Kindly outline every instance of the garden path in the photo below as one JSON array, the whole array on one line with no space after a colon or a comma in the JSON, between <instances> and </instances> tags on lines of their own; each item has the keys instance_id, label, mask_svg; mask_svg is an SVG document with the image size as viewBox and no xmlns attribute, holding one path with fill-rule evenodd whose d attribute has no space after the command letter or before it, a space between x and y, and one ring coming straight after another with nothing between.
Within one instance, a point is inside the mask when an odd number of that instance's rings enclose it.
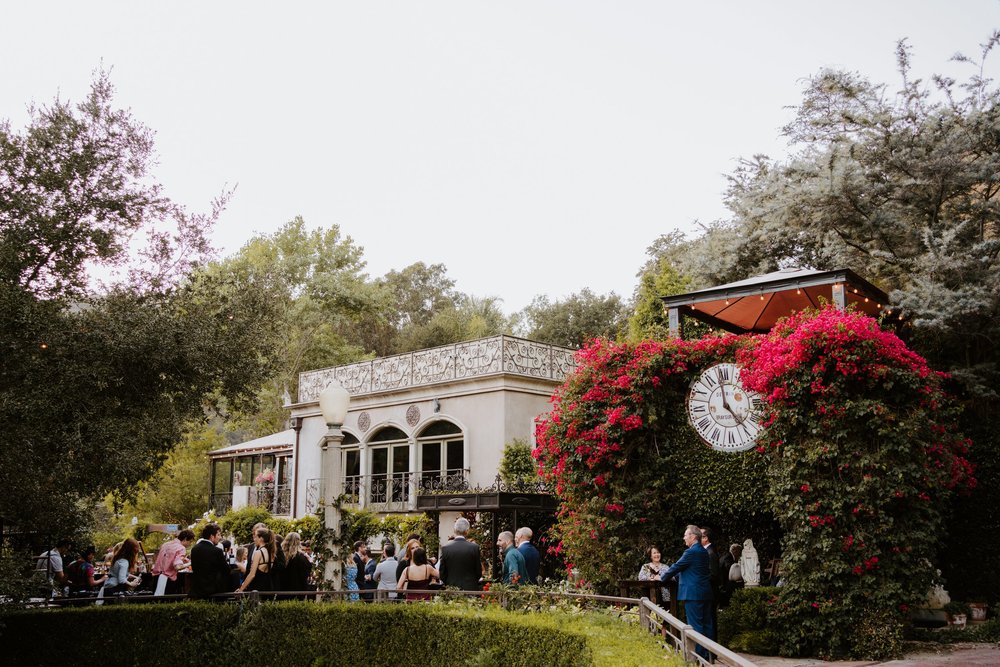
<instances>
[{"instance_id":1,"label":"garden path","mask_svg":"<svg viewBox=\"0 0 1000 667\"><path fill-rule=\"evenodd\" d=\"M881 667L995 667L1000 666L1000 645L977 643L959 643L951 645L943 645L906 654L903 659L886 661L826 661L810 658L786 658L740 654L760 667L871 667L877 665Z\"/></svg>"}]
</instances>

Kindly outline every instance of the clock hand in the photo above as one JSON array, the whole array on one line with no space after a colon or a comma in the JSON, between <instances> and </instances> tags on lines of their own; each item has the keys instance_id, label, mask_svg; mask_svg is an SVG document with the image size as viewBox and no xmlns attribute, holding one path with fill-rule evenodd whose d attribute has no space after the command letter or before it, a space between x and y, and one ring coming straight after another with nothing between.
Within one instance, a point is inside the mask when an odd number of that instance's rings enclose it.
<instances>
[{"instance_id":1,"label":"clock hand","mask_svg":"<svg viewBox=\"0 0 1000 667\"><path fill-rule=\"evenodd\" d=\"M745 417L741 418L732 408L727 400L725 388L725 383L722 378L721 372L717 370L717 378L719 382L722 394L722 406L731 414L738 424L745 422Z\"/></svg>"}]
</instances>

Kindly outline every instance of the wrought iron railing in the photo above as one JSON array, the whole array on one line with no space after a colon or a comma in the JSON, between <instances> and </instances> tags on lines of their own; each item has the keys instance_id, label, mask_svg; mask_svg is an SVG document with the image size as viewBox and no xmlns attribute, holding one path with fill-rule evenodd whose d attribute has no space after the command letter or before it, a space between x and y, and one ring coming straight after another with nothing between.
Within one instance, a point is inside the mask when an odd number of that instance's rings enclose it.
<instances>
[{"instance_id":1,"label":"wrought iron railing","mask_svg":"<svg viewBox=\"0 0 1000 667\"><path fill-rule=\"evenodd\" d=\"M263 485L250 487L248 505L268 509L273 515L287 515L291 513L291 486L287 484L281 485Z\"/></svg>"},{"instance_id":2,"label":"wrought iron railing","mask_svg":"<svg viewBox=\"0 0 1000 667\"><path fill-rule=\"evenodd\" d=\"M212 493L210 496L209 509L219 516L223 515L231 509L233 496L232 492L228 492L226 493Z\"/></svg>"},{"instance_id":3,"label":"wrought iron railing","mask_svg":"<svg viewBox=\"0 0 1000 667\"><path fill-rule=\"evenodd\" d=\"M450 470L419 473L417 494L426 494L438 492L462 492L469 489L468 472L465 468Z\"/></svg>"},{"instance_id":4,"label":"wrought iron railing","mask_svg":"<svg viewBox=\"0 0 1000 667\"><path fill-rule=\"evenodd\" d=\"M376 511L407 511L415 509L415 495L445 492L460 492L470 489L467 469L453 469L444 471L363 475L349 475L344 478L343 492L345 505L366 508ZM325 500L323 480L318 478L306 480L306 513L315 513L319 507L321 500Z\"/></svg>"}]
</instances>

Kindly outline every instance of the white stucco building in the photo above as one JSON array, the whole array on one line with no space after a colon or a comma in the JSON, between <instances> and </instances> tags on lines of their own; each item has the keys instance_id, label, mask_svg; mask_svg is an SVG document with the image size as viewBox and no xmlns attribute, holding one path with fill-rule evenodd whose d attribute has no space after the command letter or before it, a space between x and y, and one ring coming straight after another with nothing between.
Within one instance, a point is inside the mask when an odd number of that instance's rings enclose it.
<instances>
[{"instance_id":1,"label":"white stucco building","mask_svg":"<svg viewBox=\"0 0 1000 667\"><path fill-rule=\"evenodd\" d=\"M343 428L345 438L340 451L344 488L352 505L383 513L416 512L416 497L423 492L442 488L487 487L494 483L505 444L519 438L533 444L536 419L548 411L550 397L574 366L574 350L508 336L496 336L300 374L298 402L290 406L292 426L289 430L212 452L212 506L220 513L248 502L268 505L275 514L296 517L313 512L323 495L321 472L321 445L328 430L318 406L318 394L334 379L350 391L351 403ZM267 468L275 473L274 491L259 495L254 479Z\"/></svg>"}]
</instances>

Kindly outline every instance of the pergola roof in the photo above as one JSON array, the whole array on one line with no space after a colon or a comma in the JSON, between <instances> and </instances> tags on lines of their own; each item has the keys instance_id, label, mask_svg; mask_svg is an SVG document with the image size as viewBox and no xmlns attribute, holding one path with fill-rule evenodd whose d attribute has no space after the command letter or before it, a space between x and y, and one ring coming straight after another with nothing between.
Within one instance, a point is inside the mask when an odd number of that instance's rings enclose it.
<instances>
[{"instance_id":1,"label":"pergola roof","mask_svg":"<svg viewBox=\"0 0 1000 667\"><path fill-rule=\"evenodd\" d=\"M292 451L295 441L295 429L290 429L249 441L231 445L209 452L210 458L217 458L247 453L258 454Z\"/></svg>"},{"instance_id":2,"label":"pergola roof","mask_svg":"<svg viewBox=\"0 0 1000 667\"><path fill-rule=\"evenodd\" d=\"M779 319L806 308L820 306L823 301L844 307L853 304L860 310L876 318L888 303L888 295L847 268L827 271L794 268L786 269L715 287L662 298L665 307L733 333L764 333L770 330Z\"/></svg>"}]
</instances>

